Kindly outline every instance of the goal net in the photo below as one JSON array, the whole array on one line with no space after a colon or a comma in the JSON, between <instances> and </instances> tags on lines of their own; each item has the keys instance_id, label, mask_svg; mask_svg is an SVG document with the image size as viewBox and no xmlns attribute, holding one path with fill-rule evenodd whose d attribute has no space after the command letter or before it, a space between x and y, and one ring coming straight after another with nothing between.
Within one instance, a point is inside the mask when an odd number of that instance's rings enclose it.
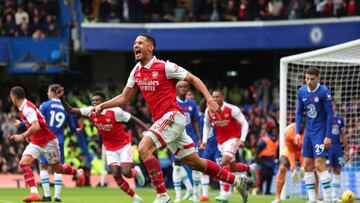
<instances>
[{"instance_id":1,"label":"goal net","mask_svg":"<svg viewBox=\"0 0 360 203\"><path fill-rule=\"evenodd\" d=\"M337 105L337 113L343 116L345 121L345 127L349 142L350 154L350 160L347 162L342 170L341 181L341 193L345 190L350 189L356 194L360 194L360 157L360 40L356 40L350 42L330 47L282 58L280 70L280 152L281 154L284 146L284 130L287 125L295 120L297 97L297 89L304 84L304 70L310 66L320 68L320 83L326 85L330 90ZM283 191L282 198L288 197L306 199L306 191L304 182L295 185L291 181L290 172L288 172L285 187Z\"/></svg>"}]
</instances>

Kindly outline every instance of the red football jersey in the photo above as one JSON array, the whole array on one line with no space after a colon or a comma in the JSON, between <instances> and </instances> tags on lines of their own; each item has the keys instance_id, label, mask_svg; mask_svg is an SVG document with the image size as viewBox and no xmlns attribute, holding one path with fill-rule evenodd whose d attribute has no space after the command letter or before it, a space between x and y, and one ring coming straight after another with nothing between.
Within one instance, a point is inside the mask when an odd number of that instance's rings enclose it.
<instances>
[{"instance_id":1,"label":"red football jersey","mask_svg":"<svg viewBox=\"0 0 360 203\"><path fill-rule=\"evenodd\" d=\"M218 116L214 117L210 116L208 110L207 113L210 117L210 121L214 123L214 126L216 134L216 138L218 143L221 144L230 139L235 138L240 138L241 131L242 129L240 124L233 116L234 113L233 110L236 107L232 105L224 102L223 106L220 111L217 112Z\"/></svg>"},{"instance_id":2,"label":"red football jersey","mask_svg":"<svg viewBox=\"0 0 360 203\"><path fill-rule=\"evenodd\" d=\"M126 132L122 122L128 122L132 116L130 114L122 110L121 108L117 107L104 110L97 116L90 114L91 107L86 107L80 109L82 115L89 117L92 122L93 122L99 133L102 138L103 143L106 150L111 151L116 151L122 148L131 142L131 135Z\"/></svg>"},{"instance_id":3,"label":"red football jersey","mask_svg":"<svg viewBox=\"0 0 360 203\"><path fill-rule=\"evenodd\" d=\"M37 131L29 137L29 141L33 144L43 147L47 145L48 142L56 138L55 134L49 129L43 116L36 106L31 102L25 99L23 103L19 106L20 116L21 120L23 120L26 124L26 128L30 127L32 122L37 120L39 122L41 129Z\"/></svg>"},{"instance_id":4,"label":"red football jersey","mask_svg":"<svg viewBox=\"0 0 360 203\"><path fill-rule=\"evenodd\" d=\"M184 68L180 67L173 63L169 62L165 62L154 57L147 65L143 66L139 63L135 66L130 74L127 84L127 86L132 88L136 87L139 88L150 109L152 116L155 121L159 119L168 112L173 111L178 111L183 113L182 109L179 106L176 101L176 82L179 80L183 80L186 76L187 72Z\"/></svg>"}]
</instances>

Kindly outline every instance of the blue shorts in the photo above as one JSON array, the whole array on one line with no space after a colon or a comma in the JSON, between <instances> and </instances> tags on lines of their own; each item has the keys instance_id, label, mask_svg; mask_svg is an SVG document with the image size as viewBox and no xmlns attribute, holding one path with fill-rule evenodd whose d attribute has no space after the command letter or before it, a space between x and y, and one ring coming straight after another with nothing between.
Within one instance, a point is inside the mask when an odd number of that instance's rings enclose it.
<instances>
[{"instance_id":1,"label":"blue shorts","mask_svg":"<svg viewBox=\"0 0 360 203\"><path fill-rule=\"evenodd\" d=\"M60 154L61 158L60 156L60 159L61 164L64 164L64 144L62 143L63 144L59 144ZM48 163L45 157L46 156L41 155L38 160L39 162L39 164L46 165L48 165Z\"/></svg>"},{"instance_id":2,"label":"blue shorts","mask_svg":"<svg viewBox=\"0 0 360 203\"><path fill-rule=\"evenodd\" d=\"M218 164L221 159L221 158L219 150L218 150L216 146L215 149L210 147L206 146L205 150L203 150L199 152L199 156L205 159L211 160L216 162L216 164L217 162Z\"/></svg>"},{"instance_id":3,"label":"blue shorts","mask_svg":"<svg viewBox=\"0 0 360 203\"><path fill-rule=\"evenodd\" d=\"M344 153L343 152L342 145L337 144L333 144L329 150L328 161L329 161L328 164L330 166L333 168L341 168L341 164Z\"/></svg>"},{"instance_id":4,"label":"blue shorts","mask_svg":"<svg viewBox=\"0 0 360 203\"><path fill-rule=\"evenodd\" d=\"M323 143L325 138L325 136L320 137L313 137L307 136L305 135L303 143L302 154L303 157L307 158L316 159L314 158L324 157L328 156L328 150L326 149L325 148Z\"/></svg>"}]
</instances>

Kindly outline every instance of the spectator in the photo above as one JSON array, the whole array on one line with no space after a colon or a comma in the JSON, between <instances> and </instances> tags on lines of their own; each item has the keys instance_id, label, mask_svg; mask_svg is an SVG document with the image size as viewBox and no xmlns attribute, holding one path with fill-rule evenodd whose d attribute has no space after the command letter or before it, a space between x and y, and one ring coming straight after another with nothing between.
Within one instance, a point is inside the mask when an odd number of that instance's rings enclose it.
<instances>
[{"instance_id":1,"label":"spectator","mask_svg":"<svg viewBox=\"0 0 360 203\"><path fill-rule=\"evenodd\" d=\"M226 21L236 21L238 20L237 15L238 12L236 8L235 7L235 1L233 0L228 0L225 11L224 10L223 19Z\"/></svg>"},{"instance_id":2,"label":"spectator","mask_svg":"<svg viewBox=\"0 0 360 203\"><path fill-rule=\"evenodd\" d=\"M36 29L34 33L32 34L32 38L35 39L41 39L45 38L45 33L40 29Z\"/></svg>"},{"instance_id":3,"label":"spectator","mask_svg":"<svg viewBox=\"0 0 360 203\"><path fill-rule=\"evenodd\" d=\"M28 37L30 36L29 27L28 29L28 25L24 20L20 25L19 27L18 36L23 37Z\"/></svg>"},{"instance_id":4,"label":"spectator","mask_svg":"<svg viewBox=\"0 0 360 203\"><path fill-rule=\"evenodd\" d=\"M14 23L13 17L11 13L8 13L6 14L5 25L4 25L6 36L15 36L17 27L16 26L15 21Z\"/></svg>"},{"instance_id":5,"label":"spectator","mask_svg":"<svg viewBox=\"0 0 360 203\"><path fill-rule=\"evenodd\" d=\"M18 6L17 11L15 14L15 19L16 25L20 25L22 22L24 18L27 24L28 22L29 24L29 16L27 12L23 10L25 9L24 8L23 5L19 5L21 6Z\"/></svg>"}]
</instances>

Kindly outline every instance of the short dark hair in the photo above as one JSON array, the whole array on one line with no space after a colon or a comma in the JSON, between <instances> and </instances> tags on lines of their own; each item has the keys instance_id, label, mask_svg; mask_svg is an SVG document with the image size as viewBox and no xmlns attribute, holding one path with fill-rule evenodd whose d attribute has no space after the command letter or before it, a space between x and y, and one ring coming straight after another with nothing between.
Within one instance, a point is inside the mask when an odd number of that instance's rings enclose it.
<instances>
[{"instance_id":1,"label":"short dark hair","mask_svg":"<svg viewBox=\"0 0 360 203\"><path fill-rule=\"evenodd\" d=\"M156 41L154 37L148 34L141 34L138 36L143 36L144 37L152 43L154 47L154 51L155 51L156 45Z\"/></svg>"},{"instance_id":2,"label":"short dark hair","mask_svg":"<svg viewBox=\"0 0 360 203\"><path fill-rule=\"evenodd\" d=\"M25 92L23 88L19 86L15 86L11 88L10 93L10 94L14 96L18 99L24 99L25 97Z\"/></svg>"},{"instance_id":3,"label":"short dark hair","mask_svg":"<svg viewBox=\"0 0 360 203\"><path fill-rule=\"evenodd\" d=\"M50 91L54 93L56 93L58 89L59 90L61 87L61 85L57 84L51 84L50 86L49 84Z\"/></svg>"},{"instance_id":4,"label":"short dark hair","mask_svg":"<svg viewBox=\"0 0 360 203\"><path fill-rule=\"evenodd\" d=\"M224 96L223 91L220 89L218 88L216 89L212 92L217 92L221 93L222 96Z\"/></svg>"},{"instance_id":5,"label":"short dark hair","mask_svg":"<svg viewBox=\"0 0 360 203\"><path fill-rule=\"evenodd\" d=\"M106 98L105 94L99 91L95 91L97 92L93 92L93 96L100 96L104 101Z\"/></svg>"},{"instance_id":6,"label":"short dark hair","mask_svg":"<svg viewBox=\"0 0 360 203\"><path fill-rule=\"evenodd\" d=\"M315 67L310 67L305 70L305 74L306 74L312 75L319 76L320 72L320 69Z\"/></svg>"}]
</instances>

